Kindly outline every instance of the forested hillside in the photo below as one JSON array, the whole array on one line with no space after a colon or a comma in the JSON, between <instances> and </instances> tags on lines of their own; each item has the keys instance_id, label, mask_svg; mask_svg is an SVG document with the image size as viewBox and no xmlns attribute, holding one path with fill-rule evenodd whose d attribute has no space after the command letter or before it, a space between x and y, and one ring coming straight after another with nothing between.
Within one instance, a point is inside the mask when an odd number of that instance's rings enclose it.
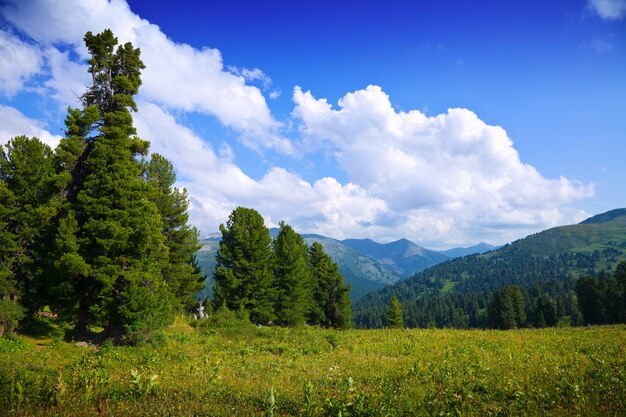
<instances>
[{"instance_id":1,"label":"forested hillside","mask_svg":"<svg viewBox=\"0 0 626 417\"><path fill-rule=\"evenodd\" d=\"M531 311L541 295L547 295L559 310L559 316L572 320L572 316L578 314L575 293L576 282L579 277L614 271L619 261L626 259L626 210L620 209L587 220L581 224L554 228L525 238L486 254L468 256L434 266L400 283L364 297L354 304L354 318L357 326L378 327L385 325L385 312L392 296L396 295L404 307L406 325L424 327L433 326L482 327L486 326L486 309L495 291L510 285L519 286L524 292Z\"/></svg>"}]
</instances>

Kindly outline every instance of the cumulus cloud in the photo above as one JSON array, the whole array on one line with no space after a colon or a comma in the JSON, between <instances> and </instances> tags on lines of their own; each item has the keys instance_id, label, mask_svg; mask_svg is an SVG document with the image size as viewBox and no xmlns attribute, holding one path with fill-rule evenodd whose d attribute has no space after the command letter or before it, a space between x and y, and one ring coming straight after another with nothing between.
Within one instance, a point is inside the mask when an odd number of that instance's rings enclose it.
<instances>
[{"instance_id":1,"label":"cumulus cloud","mask_svg":"<svg viewBox=\"0 0 626 417\"><path fill-rule=\"evenodd\" d=\"M280 220L286 220L308 231L326 232L333 236L338 236L363 224L372 223L379 214L386 211L386 203L379 199L371 197L366 190L355 184L341 184L333 178L322 178L310 184L294 173L279 167L271 168L260 180L254 180L233 163L230 152L216 152L208 143L189 128L178 123L172 115L155 104L139 103L142 110L134 116L139 136L151 139L151 151L166 155L174 165L179 179L178 185L189 190L192 204L190 215L193 222L205 231L212 231L227 219L229 213L239 205L254 207L265 216L270 226L277 225Z\"/></svg>"},{"instance_id":2,"label":"cumulus cloud","mask_svg":"<svg viewBox=\"0 0 626 417\"><path fill-rule=\"evenodd\" d=\"M620 20L626 16L626 0L589 0L589 5L591 9L595 12L602 18L608 20Z\"/></svg>"},{"instance_id":3,"label":"cumulus cloud","mask_svg":"<svg viewBox=\"0 0 626 417\"><path fill-rule=\"evenodd\" d=\"M44 123L27 117L18 110L12 107L0 105L0 144L4 144L14 137L22 135L38 137L43 142L53 148L57 146L62 136L52 134L46 129Z\"/></svg>"},{"instance_id":4,"label":"cumulus cloud","mask_svg":"<svg viewBox=\"0 0 626 417\"><path fill-rule=\"evenodd\" d=\"M350 181L383 201L395 218L397 233L406 230L416 241L467 242L470 235L491 234L500 242L520 233L519 229L531 231L567 220L567 214L558 209L566 204L594 194L593 186L563 178L551 179L543 177L535 168L521 161L512 141L501 127L487 125L468 109L449 109L447 113L429 117L419 111L398 112L379 86L369 86L364 89L349 93L339 100L337 110L328 102L298 88L294 90L294 117L300 120L302 136L310 148L332 146L338 162L348 175Z\"/></svg>"},{"instance_id":5,"label":"cumulus cloud","mask_svg":"<svg viewBox=\"0 0 626 417\"><path fill-rule=\"evenodd\" d=\"M255 80L264 83L270 82L269 78L259 70L242 70L240 75L225 70L220 50L208 48L197 49L185 44L173 42L156 26L134 14L125 1L119 0L68 0L61 4L48 0L34 0L29 2L11 1L1 9L4 16L17 27L45 47L52 77L45 85L54 91L55 97L65 105L75 105L75 96L71 93L73 85L84 85L86 69L83 63L68 62L69 55L67 49L59 46L68 46L83 60L88 56L82 40L86 31L90 30L95 33L110 28L122 43L129 41L142 50L142 59L147 67L142 75L143 85L140 91L141 97L171 109L199 112L216 116L221 123L238 131L244 144L257 149L272 148L285 153L294 153L291 143L280 134L281 124L273 118L260 88L247 84L245 80Z\"/></svg>"},{"instance_id":6,"label":"cumulus cloud","mask_svg":"<svg viewBox=\"0 0 626 417\"><path fill-rule=\"evenodd\" d=\"M23 88L25 82L40 70L40 54L36 47L22 41L20 39L6 31L0 30L0 93L9 96L13 95Z\"/></svg>"}]
</instances>

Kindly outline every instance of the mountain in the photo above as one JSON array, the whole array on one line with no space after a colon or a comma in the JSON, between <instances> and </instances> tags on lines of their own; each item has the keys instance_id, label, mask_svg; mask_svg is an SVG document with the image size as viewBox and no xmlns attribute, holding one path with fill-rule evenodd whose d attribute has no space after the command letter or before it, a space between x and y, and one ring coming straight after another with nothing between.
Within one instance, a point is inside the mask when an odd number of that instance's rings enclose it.
<instances>
[{"instance_id":1,"label":"mountain","mask_svg":"<svg viewBox=\"0 0 626 417\"><path fill-rule=\"evenodd\" d=\"M485 301L493 291L511 284L527 289L536 288L561 294L571 292L577 278L584 275L596 274L602 271L613 271L619 261L626 260L626 209L618 209L592 217L579 224L553 228L527 237L487 253L457 258L431 267L401 282L365 296L354 304L354 318L357 325L369 326L384 322L383 316L392 295L396 295L404 305L406 311L424 312L428 303L434 315L434 304L439 309L448 311L448 316L471 315L469 303L474 310L484 308ZM422 317L408 317L408 324L418 325ZM469 297L461 297L465 294L473 294L471 302ZM445 321L436 325L453 325ZM441 300L449 300L448 304Z\"/></svg>"},{"instance_id":2,"label":"mountain","mask_svg":"<svg viewBox=\"0 0 626 417\"><path fill-rule=\"evenodd\" d=\"M456 256L462 256L468 253L484 252L494 247L483 243L469 248L458 248L451 250L460 253L448 255L444 252L437 252L421 247L406 239L401 239L391 243L383 244L367 239L347 239L342 241L317 234L302 234L303 238L308 245L317 242L323 245L325 250L337 264L346 282L352 285L351 297L354 301L373 291L379 290L388 285L396 283L412 275L429 267L451 259ZM213 233L202 239L202 247L196 256L199 265L207 276L205 288L199 293L198 298L203 299L212 296L213 281L212 276L216 263L215 259L221 238L221 233ZM270 235L274 238L279 233L279 228L270 228Z\"/></svg>"},{"instance_id":3,"label":"mountain","mask_svg":"<svg viewBox=\"0 0 626 417\"><path fill-rule=\"evenodd\" d=\"M406 239L402 239L385 244L378 243L369 239L346 239L341 242L346 246L377 260L400 276L407 277L415 273L434 265L452 258L444 254L423 248Z\"/></svg>"},{"instance_id":4,"label":"mountain","mask_svg":"<svg viewBox=\"0 0 626 417\"><path fill-rule=\"evenodd\" d=\"M370 292L380 289L388 285L400 281L403 277L377 260L346 245L341 241L323 236L312 234L303 234L304 241L310 246L314 241L322 244L326 253L338 264L339 270L343 276L346 282L352 285L351 298L355 300Z\"/></svg>"},{"instance_id":5,"label":"mountain","mask_svg":"<svg viewBox=\"0 0 626 417\"><path fill-rule=\"evenodd\" d=\"M309 246L314 242L319 242L323 246L326 253L338 264L339 270L347 283L352 285L351 298L355 300L370 292L383 288L387 285L400 281L403 277L394 272L378 261L348 247L338 240L315 234L305 234L301 236ZM207 277L205 287L198 295L199 299L212 298L212 288L214 283L212 275L216 265L216 258L220 239L214 236L201 240L202 246L196 255L197 262ZM277 235L278 229L274 228L269 230L272 237Z\"/></svg>"},{"instance_id":6,"label":"mountain","mask_svg":"<svg viewBox=\"0 0 626 417\"><path fill-rule=\"evenodd\" d=\"M200 300L204 300L208 298L212 298L213 293L212 290L214 283L213 275L217 262L216 258L219 247L219 242L221 239L221 233L220 238L212 237L201 239L202 246L196 254L196 260L200 268L206 277L205 285L203 289L197 294L196 299Z\"/></svg>"},{"instance_id":7,"label":"mountain","mask_svg":"<svg viewBox=\"0 0 626 417\"><path fill-rule=\"evenodd\" d=\"M474 254L481 254L499 248L496 246L490 245L486 243L482 242L476 245L468 247L458 247L443 251L438 252L450 258L454 258L461 257Z\"/></svg>"}]
</instances>

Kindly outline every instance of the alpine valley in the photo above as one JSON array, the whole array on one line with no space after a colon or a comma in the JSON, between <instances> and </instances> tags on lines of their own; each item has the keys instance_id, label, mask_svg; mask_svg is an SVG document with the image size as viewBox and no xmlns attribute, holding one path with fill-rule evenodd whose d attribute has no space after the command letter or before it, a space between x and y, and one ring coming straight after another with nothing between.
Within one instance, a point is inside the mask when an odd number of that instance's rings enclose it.
<instances>
[{"instance_id":1,"label":"alpine valley","mask_svg":"<svg viewBox=\"0 0 626 417\"><path fill-rule=\"evenodd\" d=\"M406 239L402 239L384 244L368 239L351 239L339 240L316 234L303 234L304 241L309 245L315 242L321 243L324 249L339 266L339 270L348 284L352 286L351 295L352 300L358 299L371 292L382 289L386 286L401 282L413 275L430 267L449 260L467 255L484 253L497 247L484 243L469 247L461 247L439 252L424 248ZM212 275L216 264L216 258L221 238L218 232L201 239L202 246L196 255L197 261L207 278L205 287L198 296L199 299L210 298L213 281ZM274 238L278 232L278 228L271 228L270 233Z\"/></svg>"}]
</instances>

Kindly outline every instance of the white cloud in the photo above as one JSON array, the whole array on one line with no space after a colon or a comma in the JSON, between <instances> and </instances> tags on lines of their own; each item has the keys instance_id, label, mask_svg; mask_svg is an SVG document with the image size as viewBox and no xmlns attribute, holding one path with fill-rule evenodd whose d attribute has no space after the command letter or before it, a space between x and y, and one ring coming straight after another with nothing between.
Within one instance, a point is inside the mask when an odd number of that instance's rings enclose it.
<instances>
[{"instance_id":1,"label":"white cloud","mask_svg":"<svg viewBox=\"0 0 626 417\"><path fill-rule=\"evenodd\" d=\"M29 2L13 1L1 9L4 16L17 27L47 48L46 56L50 65L51 78L46 85L54 91L55 97L65 105L76 105L70 86L84 84L86 66L67 62L67 51L57 48L58 44L70 45L81 58L87 58L82 38L87 30L97 33L109 27L121 42L129 41L142 50L142 59L147 66L142 75L143 86L140 90L141 97L171 109L200 112L216 116L223 124L240 132L242 142L255 149L272 148L285 153L294 153L291 143L280 134L281 124L274 119L259 88L246 84L246 79L270 83L269 78L259 70L243 70L241 75L234 74L225 69L220 51L212 48L197 49L188 45L173 42L156 26L134 14L123 0L68 0L60 3L49 0L34 0Z\"/></svg>"},{"instance_id":2,"label":"white cloud","mask_svg":"<svg viewBox=\"0 0 626 417\"><path fill-rule=\"evenodd\" d=\"M40 60L39 51L33 46L22 41L8 32L0 30L0 93L11 96L21 90L28 79L40 70Z\"/></svg>"},{"instance_id":3,"label":"white cloud","mask_svg":"<svg viewBox=\"0 0 626 417\"><path fill-rule=\"evenodd\" d=\"M199 49L172 41L156 26L134 14L123 0L68 0L61 4L51 0L13 1L0 7L3 16L33 41L28 44L6 31L0 34L12 56L25 56L18 62L5 64L7 54L0 55L0 65L8 65L8 72L0 73L0 91L15 95L35 73L41 87L61 105L76 105L76 96L81 94L89 80L84 61L87 55L82 39L87 29L96 33L110 27L122 42L129 41L141 48L145 65L138 102L139 112L134 116L139 135L151 141L153 150L172 160L178 174L178 185L190 190L191 221L205 232L214 231L238 205L257 208L271 226L283 219L302 232L316 232L335 237L370 237L381 241L407 237L421 244L451 246L474 243L480 239L499 244L543 228L580 218L580 212L568 209L568 203L593 195L593 187L564 178L545 179L533 166L523 163L503 128L487 125L468 109L450 109L447 113L429 117L417 110L397 112L382 88L374 86L345 95L334 109L327 101L295 88L293 119L301 128L301 151L282 135L283 125L272 116L263 92L273 101L281 92L269 91L272 79L260 70L225 68L220 50L208 48ZM349 178L344 184L331 177L308 180L282 167L272 167L260 178L252 178L236 165L236 154L224 138L203 138L191 129L179 123L173 114L207 113L234 130L245 145L254 149L272 148L289 155L304 152L329 154ZM60 138L47 132L43 123L30 119L12 107L0 107L0 141L21 134L36 135L53 146ZM217 150L210 142L221 144Z\"/></svg>"},{"instance_id":4,"label":"white cloud","mask_svg":"<svg viewBox=\"0 0 626 417\"><path fill-rule=\"evenodd\" d=\"M230 212L239 205L253 207L265 216L270 226L276 226L280 220L285 220L302 230L324 232L334 236L350 236L350 231L358 229L360 225L374 222L379 214L387 211L386 204L380 199L372 198L366 190L355 184L342 185L333 178L323 178L311 184L293 173L279 167L272 168L259 180L252 179L232 162L232 151L222 151L219 156L208 143L188 128L179 124L172 115L153 103L139 102L140 111L134 116L139 136L151 139L151 151L161 153L171 160L178 174L178 185L189 190L192 207L190 211L192 222L206 232L215 231L220 223L225 222Z\"/></svg>"},{"instance_id":5,"label":"white cloud","mask_svg":"<svg viewBox=\"0 0 626 417\"><path fill-rule=\"evenodd\" d=\"M601 18L609 20L619 20L626 16L626 0L589 0L589 5Z\"/></svg>"},{"instance_id":6,"label":"white cloud","mask_svg":"<svg viewBox=\"0 0 626 417\"><path fill-rule=\"evenodd\" d=\"M53 148L57 146L62 136L52 134L45 129L45 123L28 118L15 108L6 106L0 105L0 144L4 144L14 137L23 135L36 137Z\"/></svg>"},{"instance_id":7,"label":"white cloud","mask_svg":"<svg viewBox=\"0 0 626 417\"><path fill-rule=\"evenodd\" d=\"M397 112L380 86L369 86L365 89L346 94L335 109L324 99L316 99L313 95L298 88L294 90L294 116L300 120L303 138L309 147L331 146L339 164L347 173L350 181L384 202L394 215L395 232L386 231L397 236L406 235L422 243L445 242L451 244L471 241L473 236L491 234L497 243L519 236L520 230L534 231L568 220L567 210L558 209L571 202L593 195L593 187L563 178L553 179L544 178L535 168L522 162L510 139L501 127L487 125L468 109L451 109L445 114L429 117L419 111Z\"/></svg>"}]
</instances>

